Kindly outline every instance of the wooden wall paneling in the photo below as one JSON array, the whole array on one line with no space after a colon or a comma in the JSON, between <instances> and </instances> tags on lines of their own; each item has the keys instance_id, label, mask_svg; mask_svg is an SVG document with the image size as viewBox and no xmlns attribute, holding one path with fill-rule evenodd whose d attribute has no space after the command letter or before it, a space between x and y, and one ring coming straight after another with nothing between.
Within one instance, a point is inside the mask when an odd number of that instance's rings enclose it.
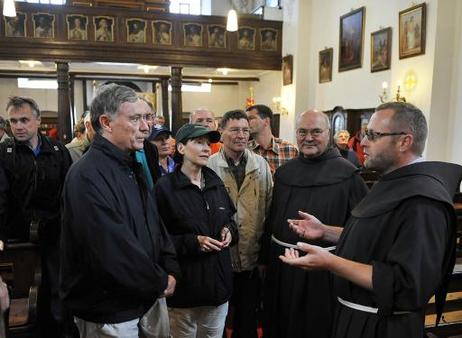
<instances>
[{"instance_id":1,"label":"wooden wall paneling","mask_svg":"<svg viewBox=\"0 0 462 338\"><path fill-rule=\"evenodd\" d=\"M5 36L4 23L0 30L0 59L35 59L43 61L110 61L165 65L198 66L215 67L226 66L232 68L280 70L282 27L282 22L242 18L239 25L254 28L257 35L255 50L245 50L237 48L238 40L238 32L226 32L226 48L208 48L208 40L207 27L215 25L225 25L226 17L181 15L157 12L148 12L130 9L104 8L42 5L23 3L17 3L18 11L26 13L26 38L17 39ZM55 16L55 39L41 39L33 37L33 28L32 15L38 13L47 13ZM66 17L70 14L80 14L88 17L88 41L68 41ZM138 18L147 21L146 38L146 43L142 44L127 43L126 34L126 18ZM107 42L95 41L95 35L94 18L103 16L114 17L114 22L113 26L114 42ZM154 44L152 26L153 20L163 20L172 22L172 46ZM186 22L202 25L203 29L202 33L203 47L183 46L183 25ZM260 29L274 29L277 33L277 50L273 51L260 50Z\"/></svg>"}]
</instances>

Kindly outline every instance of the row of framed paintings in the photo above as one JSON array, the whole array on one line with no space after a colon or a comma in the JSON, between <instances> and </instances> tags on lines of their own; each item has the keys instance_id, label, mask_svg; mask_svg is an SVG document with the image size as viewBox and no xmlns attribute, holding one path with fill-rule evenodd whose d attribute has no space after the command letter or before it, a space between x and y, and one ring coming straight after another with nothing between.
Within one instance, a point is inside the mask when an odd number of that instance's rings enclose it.
<instances>
[{"instance_id":1,"label":"row of framed paintings","mask_svg":"<svg viewBox=\"0 0 462 338\"><path fill-rule=\"evenodd\" d=\"M365 19L365 7L362 7L340 17L339 61L339 72L362 67L363 46L363 42ZM399 59L425 54L426 23L426 4L423 3L399 12ZM380 71L390 69L391 65L391 54L392 28L388 27L371 33L371 72ZM332 80L332 70L333 48L327 48L319 53L319 83L328 82Z\"/></svg>"},{"instance_id":2,"label":"row of framed paintings","mask_svg":"<svg viewBox=\"0 0 462 338\"><path fill-rule=\"evenodd\" d=\"M66 14L65 19L67 27L67 40L74 41L114 42L117 18L109 16L95 16L91 18L85 15L77 14ZM27 14L18 12L16 17L5 17L4 24L5 37L9 38L28 37L47 39L55 39L55 15L48 13L38 13L32 14L32 35L27 33ZM214 24L182 23L183 47L205 47L204 30L207 34L207 48L227 48L227 34L225 25ZM135 18L125 18L126 42L143 44L150 43L147 31L150 20ZM174 44L173 22L166 20L151 20L152 32L152 43L166 46ZM278 51L278 30L271 28L258 28L259 48L263 51ZM257 28L243 26L237 31L238 37L237 48L243 50L256 50Z\"/></svg>"}]
</instances>

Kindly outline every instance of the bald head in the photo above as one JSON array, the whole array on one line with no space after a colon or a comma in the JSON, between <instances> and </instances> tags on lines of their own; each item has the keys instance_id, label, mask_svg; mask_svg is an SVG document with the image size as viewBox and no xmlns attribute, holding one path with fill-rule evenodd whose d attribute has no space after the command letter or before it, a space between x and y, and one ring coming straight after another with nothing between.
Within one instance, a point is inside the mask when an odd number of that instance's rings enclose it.
<instances>
[{"instance_id":1,"label":"bald head","mask_svg":"<svg viewBox=\"0 0 462 338\"><path fill-rule=\"evenodd\" d=\"M216 128L214 116L213 112L205 108L198 108L191 113L189 119L191 124L199 124L211 130L216 130Z\"/></svg>"},{"instance_id":2,"label":"bald head","mask_svg":"<svg viewBox=\"0 0 462 338\"><path fill-rule=\"evenodd\" d=\"M314 110L310 110L300 114L297 119L296 124L296 134L299 151L307 158L311 158L319 156L327 150L330 136L330 124L328 116L324 113Z\"/></svg>"},{"instance_id":3,"label":"bald head","mask_svg":"<svg viewBox=\"0 0 462 338\"><path fill-rule=\"evenodd\" d=\"M330 129L330 122L328 117L325 113L317 111L318 110L312 109L314 110L310 110L300 113L296 121L296 128L299 128L300 123L307 119L319 119L323 125L322 126L323 129L328 128L326 129Z\"/></svg>"}]
</instances>

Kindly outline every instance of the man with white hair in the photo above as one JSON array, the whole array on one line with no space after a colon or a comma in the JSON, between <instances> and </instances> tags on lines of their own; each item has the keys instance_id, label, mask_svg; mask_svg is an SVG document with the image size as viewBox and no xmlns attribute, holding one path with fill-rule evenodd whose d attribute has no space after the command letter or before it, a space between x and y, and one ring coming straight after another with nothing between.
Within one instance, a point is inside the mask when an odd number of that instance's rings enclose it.
<instances>
[{"instance_id":1,"label":"man with white hair","mask_svg":"<svg viewBox=\"0 0 462 338\"><path fill-rule=\"evenodd\" d=\"M367 194L367 187L359 175L357 168L342 157L337 149L330 146L330 126L328 117L324 113L311 110L299 115L296 125L296 136L300 156L288 162L277 170L274 177L273 197L265 241L266 247L270 247L269 262L266 278L265 298L266 322L265 338L279 338L283 337L300 338L308 337L329 338L331 334L335 302L332 291L332 276L326 272L308 272L283 264L279 259L285 248L293 246L302 239L289 228L286 220L299 217L299 211L308 210L319 218L330 224L343 224L348 219L351 209ZM323 247L330 247L329 243L321 240L312 243Z\"/></svg>"},{"instance_id":2,"label":"man with white hair","mask_svg":"<svg viewBox=\"0 0 462 338\"><path fill-rule=\"evenodd\" d=\"M354 165L357 167L361 166L360 165L359 161L355 152L348 148L348 142L350 137L350 133L346 130L338 130L334 135L334 141L339 151L343 158L347 159L349 161Z\"/></svg>"},{"instance_id":3,"label":"man with white hair","mask_svg":"<svg viewBox=\"0 0 462 338\"><path fill-rule=\"evenodd\" d=\"M199 124L205 127L210 130L217 130L217 125L216 125L214 113L206 108L196 108L190 115L189 119L190 123L195 124ZM221 150L222 144L221 142L218 142L210 144L211 152L211 156Z\"/></svg>"}]
</instances>

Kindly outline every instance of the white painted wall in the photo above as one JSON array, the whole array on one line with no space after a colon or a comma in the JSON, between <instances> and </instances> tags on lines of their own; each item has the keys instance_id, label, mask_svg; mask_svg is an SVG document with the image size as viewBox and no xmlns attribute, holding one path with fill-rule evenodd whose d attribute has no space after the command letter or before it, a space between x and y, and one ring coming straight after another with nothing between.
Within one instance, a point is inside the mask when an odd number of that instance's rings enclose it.
<instances>
[{"instance_id":1,"label":"white painted wall","mask_svg":"<svg viewBox=\"0 0 462 338\"><path fill-rule=\"evenodd\" d=\"M0 115L6 116L5 108L8 101L8 97L13 96L24 96L32 98L36 101L39 106L41 110L57 111L58 98L57 97L57 90L39 89L19 89L17 85L17 79L10 79L2 78L0 81Z\"/></svg>"},{"instance_id":2,"label":"white painted wall","mask_svg":"<svg viewBox=\"0 0 462 338\"><path fill-rule=\"evenodd\" d=\"M454 55L452 61L452 74L453 78L452 85L450 89L451 94L449 112L450 113L448 125L448 138L447 157L451 160L462 165L462 149L461 151L462 140L462 66L461 62L462 58L462 1L453 1L457 3L453 18L455 22L454 27ZM445 90L446 86L440 89Z\"/></svg>"},{"instance_id":3,"label":"white painted wall","mask_svg":"<svg viewBox=\"0 0 462 338\"><path fill-rule=\"evenodd\" d=\"M199 107L205 107L214 112L216 116L221 116L226 112L240 107L238 85L211 85L211 93L200 93L184 92L182 93L183 103L183 112L190 112Z\"/></svg>"},{"instance_id":4,"label":"white painted wall","mask_svg":"<svg viewBox=\"0 0 462 338\"><path fill-rule=\"evenodd\" d=\"M412 6L408 0L377 1L373 0L284 0L283 4L284 18L283 55L294 54L294 85L282 87L281 95L290 112L286 119L281 119L281 136L293 140L295 118L297 113L312 107L322 110L329 110L336 106L342 106L346 108L371 108L380 104L378 96L381 92L381 84L385 81L389 83L389 97L394 96L398 81L404 82L407 72L414 72L417 76L417 84L412 92L402 91L403 95L412 103L422 109L429 123L429 141L426 154L428 159L448 160L462 163L462 155L458 145L462 144L460 129L462 122L462 70L460 64L462 57L462 4L456 0L427 0L427 17L426 50L424 55L399 60L398 38L399 28L399 11ZM365 30L362 68L338 73L339 37L339 25L341 16L362 6L366 6ZM389 26L392 26L392 58L390 70L374 73L370 73L370 33ZM318 84L318 53L326 47L334 47L333 70L333 82Z\"/></svg>"},{"instance_id":5,"label":"white painted wall","mask_svg":"<svg viewBox=\"0 0 462 338\"><path fill-rule=\"evenodd\" d=\"M282 84L282 75L280 71L269 71L260 76L260 82L253 82L254 92L254 99L256 104L263 104L269 106L273 111L275 108L273 105L273 97L280 97L281 88Z\"/></svg>"},{"instance_id":6,"label":"white painted wall","mask_svg":"<svg viewBox=\"0 0 462 338\"><path fill-rule=\"evenodd\" d=\"M378 96L381 91L381 84L385 81L389 83L391 90L395 93L398 80L404 81L405 76L408 71L416 71L418 84L412 93L408 92L401 93L427 113L430 107L429 99L432 86L433 64L435 49L435 39L437 4L437 0L427 0L427 32L426 53L420 56L399 60L398 38L399 28L398 16L399 11L409 7L409 2L400 0L388 1L363 0L323 1L313 0L311 15L312 29L310 34L312 38L312 61L310 67L315 69L310 79L311 85L315 90L314 104L318 109L327 110L339 105L348 108L368 108L377 106L380 102ZM362 68L342 72L338 72L340 16L362 6L366 6L363 58ZM380 29L392 26L392 52L391 69L374 73L370 73L370 47L371 33ZM318 53L326 47L334 47L333 70L333 82L318 84Z\"/></svg>"}]
</instances>

